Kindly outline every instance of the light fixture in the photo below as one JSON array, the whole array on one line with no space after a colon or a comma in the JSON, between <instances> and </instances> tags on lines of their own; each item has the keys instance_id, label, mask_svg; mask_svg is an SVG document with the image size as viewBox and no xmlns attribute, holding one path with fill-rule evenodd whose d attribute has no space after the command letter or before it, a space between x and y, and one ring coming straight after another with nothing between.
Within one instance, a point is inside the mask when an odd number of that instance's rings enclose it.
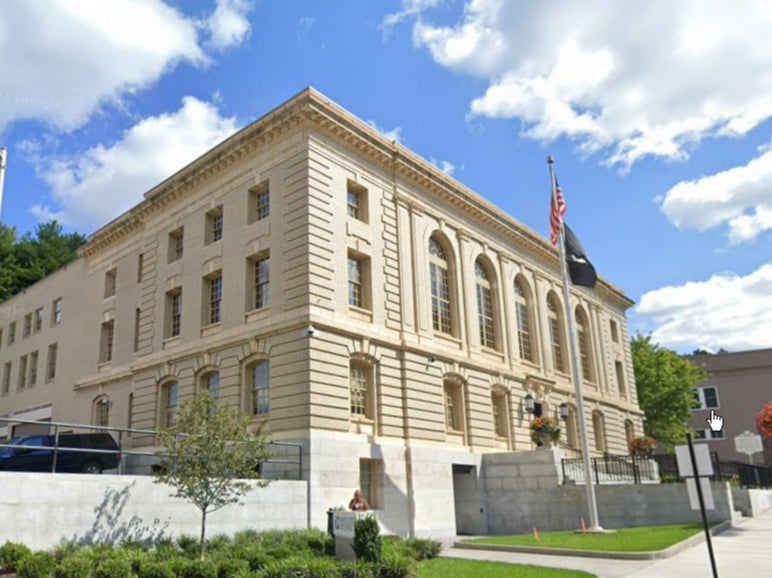
<instances>
[{"instance_id":1,"label":"light fixture","mask_svg":"<svg viewBox=\"0 0 772 578\"><path fill-rule=\"evenodd\" d=\"M532 414L535 409L535 405L533 396L529 392L524 398L524 404L526 413Z\"/></svg>"},{"instance_id":2,"label":"light fixture","mask_svg":"<svg viewBox=\"0 0 772 578\"><path fill-rule=\"evenodd\" d=\"M428 358L428 362L431 363L432 363L436 362L436 358L432 355L431 354Z\"/></svg>"},{"instance_id":3,"label":"light fixture","mask_svg":"<svg viewBox=\"0 0 772 578\"><path fill-rule=\"evenodd\" d=\"M560 404L559 409L559 414L561 419L563 420L567 420L569 415L569 409L568 405L564 402Z\"/></svg>"}]
</instances>

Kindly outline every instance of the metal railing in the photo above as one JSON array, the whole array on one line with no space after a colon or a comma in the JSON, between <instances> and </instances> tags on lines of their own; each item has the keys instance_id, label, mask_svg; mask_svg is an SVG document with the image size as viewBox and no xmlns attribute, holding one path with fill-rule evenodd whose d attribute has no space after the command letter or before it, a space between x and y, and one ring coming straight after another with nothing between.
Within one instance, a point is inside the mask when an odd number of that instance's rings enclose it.
<instances>
[{"instance_id":1,"label":"metal railing","mask_svg":"<svg viewBox=\"0 0 772 578\"><path fill-rule=\"evenodd\" d=\"M0 443L0 449L8 448L15 449L22 447L27 450L38 450L53 451L51 472L56 473L59 454L63 452L72 453L105 454L116 455L120 458L124 456L143 456L153 458L161 458L161 453L134 449L124 449L124 443L135 435L156 437L159 432L155 430L101 426L64 422L28 420L10 417L0 417L0 425L5 424L9 427L24 424L34 425L49 429L48 433L35 433L27 435L40 435L53 436L53 446L38 446L28 445L22 446ZM267 479L302 479L303 457L303 444L299 442L283 441L272 441L267 444L268 451L275 455L258 465L259 474ZM113 450L64 446L59 443L59 435L81 433L77 430L92 432L101 432L116 433L118 450ZM119 474L123 474L125 469L125 459L119 459L117 470Z\"/></svg>"}]
</instances>

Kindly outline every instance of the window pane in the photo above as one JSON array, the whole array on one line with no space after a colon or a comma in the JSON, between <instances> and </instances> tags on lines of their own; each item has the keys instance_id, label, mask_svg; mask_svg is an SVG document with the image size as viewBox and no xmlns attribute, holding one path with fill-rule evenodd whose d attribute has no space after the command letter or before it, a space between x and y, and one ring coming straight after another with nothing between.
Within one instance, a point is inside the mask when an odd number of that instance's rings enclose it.
<instances>
[{"instance_id":1,"label":"window pane","mask_svg":"<svg viewBox=\"0 0 772 578\"><path fill-rule=\"evenodd\" d=\"M718 398L717 389L714 387L706 387L702 389L705 402L704 408L709 409L714 409L718 408Z\"/></svg>"}]
</instances>

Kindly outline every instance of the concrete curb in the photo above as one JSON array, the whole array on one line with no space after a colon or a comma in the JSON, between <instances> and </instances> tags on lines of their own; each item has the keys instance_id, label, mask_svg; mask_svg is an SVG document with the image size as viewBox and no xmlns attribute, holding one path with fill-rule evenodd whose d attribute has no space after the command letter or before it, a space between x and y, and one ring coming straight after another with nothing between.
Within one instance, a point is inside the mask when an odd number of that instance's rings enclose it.
<instances>
[{"instance_id":1,"label":"concrete curb","mask_svg":"<svg viewBox=\"0 0 772 578\"><path fill-rule=\"evenodd\" d=\"M481 550L518 553L538 554L550 556L567 556L593 558L601 558L613 560L653 560L669 558L705 540L704 532L702 529L699 533L660 551L640 552L617 552L536 547L524 546L510 546L472 543L455 541L452 548L471 550ZM711 528L711 535L717 535L731 528L733 522L725 521Z\"/></svg>"}]
</instances>

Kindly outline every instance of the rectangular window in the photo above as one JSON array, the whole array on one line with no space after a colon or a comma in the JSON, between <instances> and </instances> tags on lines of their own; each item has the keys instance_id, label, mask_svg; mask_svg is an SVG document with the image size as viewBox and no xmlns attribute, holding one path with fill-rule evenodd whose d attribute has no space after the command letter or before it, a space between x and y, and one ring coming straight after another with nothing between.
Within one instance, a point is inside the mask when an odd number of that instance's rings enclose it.
<instances>
[{"instance_id":1,"label":"rectangular window","mask_svg":"<svg viewBox=\"0 0 772 578\"><path fill-rule=\"evenodd\" d=\"M205 241L207 245L221 240L223 233L223 207L219 206L206 214L206 237Z\"/></svg>"},{"instance_id":2,"label":"rectangular window","mask_svg":"<svg viewBox=\"0 0 772 578\"><path fill-rule=\"evenodd\" d=\"M31 332L32 326L32 313L30 313L25 315L24 319L23 330L23 339L29 336Z\"/></svg>"},{"instance_id":3,"label":"rectangular window","mask_svg":"<svg viewBox=\"0 0 772 578\"><path fill-rule=\"evenodd\" d=\"M105 274L105 281L104 298L108 298L114 296L116 292L117 282L117 269L114 268Z\"/></svg>"},{"instance_id":4,"label":"rectangular window","mask_svg":"<svg viewBox=\"0 0 772 578\"><path fill-rule=\"evenodd\" d=\"M350 306L359 308L370 309L369 282L369 259L359 256L349 255L348 260L348 302Z\"/></svg>"},{"instance_id":5,"label":"rectangular window","mask_svg":"<svg viewBox=\"0 0 772 578\"><path fill-rule=\"evenodd\" d=\"M166 326L165 337L175 337L180 335L181 329L182 297L181 287L171 291L166 294Z\"/></svg>"},{"instance_id":6,"label":"rectangular window","mask_svg":"<svg viewBox=\"0 0 772 578\"><path fill-rule=\"evenodd\" d=\"M16 323L15 321L10 323L9 327L8 336L8 346L12 345L15 341L16 327Z\"/></svg>"},{"instance_id":7,"label":"rectangular window","mask_svg":"<svg viewBox=\"0 0 772 578\"><path fill-rule=\"evenodd\" d=\"M107 363L112 361L113 355L114 325L114 319L106 322L102 323L101 332L100 359L100 363Z\"/></svg>"},{"instance_id":8,"label":"rectangular window","mask_svg":"<svg viewBox=\"0 0 772 578\"><path fill-rule=\"evenodd\" d=\"M49 381L54 380L56 376L57 360L58 345L56 343L49 345L48 350L47 365L46 376L46 380Z\"/></svg>"},{"instance_id":9,"label":"rectangular window","mask_svg":"<svg viewBox=\"0 0 772 578\"><path fill-rule=\"evenodd\" d=\"M20 390L25 388L27 384L27 355L23 355L20 359L18 371L17 387Z\"/></svg>"},{"instance_id":10,"label":"rectangular window","mask_svg":"<svg viewBox=\"0 0 772 578\"><path fill-rule=\"evenodd\" d=\"M350 181L347 184L347 215L350 217L363 222L368 222L367 207L367 189Z\"/></svg>"},{"instance_id":11,"label":"rectangular window","mask_svg":"<svg viewBox=\"0 0 772 578\"><path fill-rule=\"evenodd\" d=\"M500 393L492 396L493 419L494 425L494 430L497 437L508 437L508 427L507 395Z\"/></svg>"},{"instance_id":12,"label":"rectangular window","mask_svg":"<svg viewBox=\"0 0 772 578\"><path fill-rule=\"evenodd\" d=\"M139 337L140 333L141 311L140 307L135 309L134 332L133 349L136 353L139 349Z\"/></svg>"},{"instance_id":13,"label":"rectangular window","mask_svg":"<svg viewBox=\"0 0 772 578\"><path fill-rule=\"evenodd\" d=\"M144 258L144 254L141 252L138 256L137 273L137 282L139 283L142 281L143 277Z\"/></svg>"},{"instance_id":14,"label":"rectangular window","mask_svg":"<svg viewBox=\"0 0 772 578\"><path fill-rule=\"evenodd\" d=\"M206 310L206 323L210 324L219 323L221 320L222 294L222 275L220 271L216 276L207 278L205 282L207 287L206 295L208 300Z\"/></svg>"},{"instance_id":15,"label":"rectangular window","mask_svg":"<svg viewBox=\"0 0 772 578\"><path fill-rule=\"evenodd\" d=\"M162 401L163 405L162 422L162 427L170 427L176 423L176 415L178 400L178 382L172 382L164 386L162 390Z\"/></svg>"},{"instance_id":16,"label":"rectangular window","mask_svg":"<svg viewBox=\"0 0 772 578\"><path fill-rule=\"evenodd\" d=\"M448 430L459 431L463 431L462 403L461 396L461 386L446 383L444 387L446 422L446 426Z\"/></svg>"},{"instance_id":17,"label":"rectangular window","mask_svg":"<svg viewBox=\"0 0 772 578\"><path fill-rule=\"evenodd\" d=\"M12 362L10 361L5 363L4 368L3 374L2 389L2 395L7 395L10 390L10 386L12 371Z\"/></svg>"},{"instance_id":18,"label":"rectangular window","mask_svg":"<svg viewBox=\"0 0 772 578\"><path fill-rule=\"evenodd\" d=\"M269 413L270 409L270 366L268 361L262 361L251 367L250 371L251 375L252 392L252 411L253 415L265 415Z\"/></svg>"},{"instance_id":19,"label":"rectangular window","mask_svg":"<svg viewBox=\"0 0 772 578\"><path fill-rule=\"evenodd\" d=\"M248 190L249 191L248 223L253 223L266 218L270 216L270 190L268 181L266 181Z\"/></svg>"},{"instance_id":20,"label":"rectangular window","mask_svg":"<svg viewBox=\"0 0 772 578\"><path fill-rule=\"evenodd\" d=\"M620 396L625 397L627 393L626 389L626 385L624 377L624 371L622 362L618 361L615 361L615 368L618 388L618 392Z\"/></svg>"},{"instance_id":21,"label":"rectangular window","mask_svg":"<svg viewBox=\"0 0 772 578\"><path fill-rule=\"evenodd\" d=\"M62 298L58 298L53 301L52 306L52 319L51 324L56 325L60 323L62 318Z\"/></svg>"},{"instance_id":22,"label":"rectangular window","mask_svg":"<svg viewBox=\"0 0 772 578\"><path fill-rule=\"evenodd\" d=\"M183 258L184 240L184 227L180 227L169 234L168 245L168 262L171 263Z\"/></svg>"},{"instance_id":23,"label":"rectangular window","mask_svg":"<svg viewBox=\"0 0 772 578\"><path fill-rule=\"evenodd\" d=\"M430 263L430 274L432 305L432 317L434 329L448 334L452 334L451 309L451 302L448 273L447 269L444 268L435 263Z\"/></svg>"},{"instance_id":24,"label":"rectangular window","mask_svg":"<svg viewBox=\"0 0 772 578\"><path fill-rule=\"evenodd\" d=\"M209 392L210 396L215 399L219 399L220 385L220 377L218 372L214 372L206 375L203 379L202 388Z\"/></svg>"},{"instance_id":25,"label":"rectangular window","mask_svg":"<svg viewBox=\"0 0 772 578\"><path fill-rule=\"evenodd\" d=\"M705 386L697 388L697 399L700 404L700 407L695 409L720 409L717 387L713 386Z\"/></svg>"},{"instance_id":26,"label":"rectangular window","mask_svg":"<svg viewBox=\"0 0 772 578\"><path fill-rule=\"evenodd\" d=\"M95 425L102 427L108 427L109 423L110 401L106 398L102 398L96 402L95 407Z\"/></svg>"},{"instance_id":27,"label":"rectangular window","mask_svg":"<svg viewBox=\"0 0 772 578\"><path fill-rule=\"evenodd\" d=\"M380 460L364 459L359 459L359 468L360 472L359 487L363 497L367 502L371 509L378 509L380 505L378 491L378 473L380 464Z\"/></svg>"},{"instance_id":28,"label":"rectangular window","mask_svg":"<svg viewBox=\"0 0 772 578\"><path fill-rule=\"evenodd\" d=\"M28 382L30 386L36 385L37 381L38 358L39 356L38 351L35 351L30 354L29 359L29 365Z\"/></svg>"},{"instance_id":29,"label":"rectangular window","mask_svg":"<svg viewBox=\"0 0 772 578\"><path fill-rule=\"evenodd\" d=\"M34 328L33 330L35 334L41 331L43 323L43 309L42 307L35 310L34 315Z\"/></svg>"},{"instance_id":30,"label":"rectangular window","mask_svg":"<svg viewBox=\"0 0 772 578\"><path fill-rule=\"evenodd\" d=\"M252 261L253 274L252 291L252 302L255 309L260 309L268 306L270 302L270 257L266 256Z\"/></svg>"},{"instance_id":31,"label":"rectangular window","mask_svg":"<svg viewBox=\"0 0 772 578\"><path fill-rule=\"evenodd\" d=\"M610 329L612 341L615 342L615 343L619 341L618 328L616 321L612 320L610 320Z\"/></svg>"},{"instance_id":32,"label":"rectangular window","mask_svg":"<svg viewBox=\"0 0 772 578\"><path fill-rule=\"evenodd\" d=\"M721 440L725 439L724 430L718 431L712 431L709 427L704 429L698 429L693 432L694 433L693 437L695 441L706 440Z\"/></svg>"}]
</instances>

